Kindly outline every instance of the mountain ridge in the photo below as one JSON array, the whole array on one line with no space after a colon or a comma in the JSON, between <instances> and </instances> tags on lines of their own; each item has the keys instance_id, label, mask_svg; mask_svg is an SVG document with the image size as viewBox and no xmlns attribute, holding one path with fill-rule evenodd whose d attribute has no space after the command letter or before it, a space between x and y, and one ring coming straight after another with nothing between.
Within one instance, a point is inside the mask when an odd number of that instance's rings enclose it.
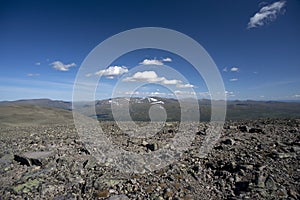
<instances>
[{"instance_id":1,"label":"mountain ridge","mask_svg":"<svg viewBox=\"0 0 300 200\"><path fill-rule=\"evenodd\" d=\"M143 98L135 97L132 98L124 97L113 98L95 101L96 116L99 120L110 121L114 119L111 109L111 105L115 103L122 107L123 103L127 102L128 103L123 105L129 105L130 114L133 120L140 121L149 121L149 110L152 105L159 105L165 109L168 117L167 121L180 121L180 105L178 99L151 96ZM300 102L267 101L243 100L235 100L233 101L227 101L227 114L226 119L229 120L249 119L266 118L300 118ZM68 101L45 99L21 99L23 100L11 101L1 101L0 106L11 106L15 105L20 106L37 106L49 108L63 109L64 110L72 111L72 102ZM207 99L199 99L198 102L200 114L200 120L206 121L210 121L211 104L211 100ZM91 106L91 102L82 102L80 109L84 110L86 107ZM188 99L182 99L182 101L188 101ZM191 110L194 105L190 105Z\"/></svg>"}]
</instances>

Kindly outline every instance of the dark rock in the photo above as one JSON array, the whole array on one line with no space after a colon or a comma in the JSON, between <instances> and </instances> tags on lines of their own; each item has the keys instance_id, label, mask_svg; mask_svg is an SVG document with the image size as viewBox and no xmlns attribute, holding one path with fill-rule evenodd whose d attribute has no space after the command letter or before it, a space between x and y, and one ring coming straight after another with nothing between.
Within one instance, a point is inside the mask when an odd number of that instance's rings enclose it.
<instances>
[{"instance_id":1,"label":"dark rock","mask_svg":"<svg viewBox=\"0 0 300 200\"><path fill-rule=\"evenodd\" d=\"M244 192L248 191L249 187L249 182L245 181L239 181L241 182L236 182L235 184L235 188L234 193L237 195L242 194L240 193Z\"/></svg>"},{"instance_id":2,"label":"dark rock","mask_svg":"<svg viewBox=\"0 0 300 200\"><path fill-rule=\"evenodd\" d=\"M200 131L196 132L196 135L200 135L205 136L206 134L206 132L204 131Z\"/></svg>"},{"instance_id":3,"label":"dark rock","mask_svg":"<svg viewBox=\"0 0 300 200\"><path fill-rule=\"evenodd\" d=\"M249 127L245 125L240 125L239 127L238 125L238 129L243 132L249 132Z\"/></svg>"},{"instance_id":4,"label":"dark rock","mask_svg":"<svg viewBox=\"0 0 300 200\"><path fill-rule=\"evenodd\" d=\"M14 155L14 160L20 163L20 164L29 166L34 165L41 166L43 165L43 161L47 158L53 154L53 152L47 151L40 151L36 152L27 152L21 155Z\"/></svg>"},{"instance_id":5,"label":"dark rock","mask_svg":"<svg viewBox=\"0 0 300 200\"><path fill-rule=\"evenodd\" d=\"M228 145L232 145L236 142L232 139L229 138L221 142L224 144Z\"/></svg>"},{"instance_id":6,"label":"dark rock","mask_svg":"<svg viewBox=\"0 0 300 200\"><path fill-rule=\"evenodd\" d=\"M20 163L20 164L30 166L31 164L30 160L29 160L26 158L16 155L14 155L14 160Z\"/></svg>"},{"instance_id":7,"label":"dark rock","mask_svg":"<svg viewBox=\"0 0 300 200\"><path fill-rule=\"evenodd\" d=\"M148 144L146 145L147 149L152 150L150 151L154 151L158 150L158 145L155 143L151 144Z\"/></svg>"},{"instance_id":8,"label":"dark rock","mask_svg":"<svg viewBox=\"0 0 300 200\"><path fill-rule=\"evenodd\" d=\"M260 128L250 128L248 132L251 133L261 133L264 131Z\"/></svg>"},{"instance_id":9,"label":"dark rock","mask_svg":"<svg viewBox=\"0 0 300 200\"><path fill-rule=\"evenodd\" d=\"M82 152L86 154L86 155L90 155L90 153L85 147L81 147L80 150L80 152Z\"/></svg>"}]
</instances>

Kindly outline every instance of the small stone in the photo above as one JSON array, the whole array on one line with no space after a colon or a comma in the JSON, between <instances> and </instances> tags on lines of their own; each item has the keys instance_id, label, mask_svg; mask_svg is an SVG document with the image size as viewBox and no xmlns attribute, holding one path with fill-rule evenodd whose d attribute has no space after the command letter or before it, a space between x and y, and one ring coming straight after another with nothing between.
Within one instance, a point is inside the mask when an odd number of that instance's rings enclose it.
<instances>
[{"instance_id":1,"label":"small stone","mask_svg":"<svg viewBox=\"0 0 300 200\"><path fill-rule=\"evenodd\" d=\"M142 144L142 146L147 146L149 143L145 141L143 141Z\"/></svg>"},{"instance_id":2,"label":"small stone","mask_svg":"<svg viewBox=\"0 0 300 200\"><path fill-rule=\"evenodd\" d=\"M250 128L248 132L251 133L261 133L264 131L262 129L258 128Z\"/></svg>"},{"instance_id":3,"label":"small stone","mask_svg":"<svg viewBox=\"0 0 300 200\"><path fill-rule=\"evenodd\" d=\"M253 170L254 166L250 164L246 165L240 165L240 168L248 170Z\"/></svg>"},{"instance_id":4,"label":"small stone","mask_svg":"<svg viewBox=\"0 0 300 200\"><path fill-rule=\"evenodd\" d=\"M233 130L237 130L239 128L236 126L228 126L228 128Z\"/></svg>"},{"instance_id":5,"label":"small stone","mask_svg":"<svg viewBox=\"0 0 300 200\"><path fill-rule=\"evenodd\" d=\"M291 189L288 191L289 196L293 197L291 198L299 199L300 196L295 190Z\"/></svg>"},{"instance_id":6,"label":"small stone","mask_svg":"<svg viewBox=\"0 0 300 200\"><path fill-rule=\"evenodd\" d=\"M120 195L116 195L112 196L107 200L129 200L129 199L126 195L122 194Z\"/></svg>"},{"instance_id":7,"label":"small stone","mask_svg":"<svg viewBox=\"0 0 300 200\"><path fill-rule=\"evenodd\" d=\"M154 144L148 144L146 145L147 149L152 150L150 151L154 151L158 150L158 146L155 142Z\"/></svg>"},{"instance_id":8,"label":"small stone","mask_svg":"<svg viewBox=\"0 0 300 200\"><path fill-rule=\"evenodd\" d=\"M199 131L195 134L197 135L201 135L205 136L206 134L206 132L204 131Z\"/></svg>"},{"instance_id":9,"label":"small stone","mask_svg":"<svg viewBox=\"0 0 300 200\"><path fill-rule=\"evenodd\" d=\"M137 183L136 179L132 179L129 181L133 184L136 184Z\"/></svg>"},{"instance_id":10,"label":"small stone","mask_svg":"<svg viewBox=\"0 0 300 200\"><path fill-rule=\"evenodd\" d=\"M264 188L265 187L266 175L265 173L259 173L258 177L257 175L256 183L259 188Z\"/></svg>"},{"instance_id":11,"label":"small stone","mask_svg":"<svg viewBox=\"0 0 300 200\"><path fill-rule=\"evenodd\" d=\"M238 129L243 132L249 132L249 127L245 125L240 125L239 127L238 125Z\"/></svg>"},{"instance_id":12,"label":"small stone","mask_svg":"<svg viewBox=\"0 0 300 200\"><path fill-rule=\"evenodd\" d=\"M224 144L228 145L232 145L236 142L232 139L229 138L221 142Z\"/></svg>"},{"instance_id":13,"label":"small stone","mask_svg":"<svg viewBox=\"0 0 300 200\"><path fill-rule=\"evenodd\" d=\"M109 194L109 190L101 190L103 191L99 191L95 193L95 196L100 198L104 198L109 196L110 192Z\"/></svg>"},{"instance_id":14,"label":"small stone","mask_svg":"<svg viewBox=\"0 0 300 200\"><path fill-rule=\"evenodd\" d=\"M265 183L266 187L267 188L271 190L276 190L277 189L276 184L272 177L268 176L268 177Z\"/></svg>"},{"instance_id":15,"label":"small stone","mask_svg":"<svg viewBox=\"0 0 300 200\"><path fill-rule=\"evenodd\" d=\"M292 157L296 156L292 153L285 153L273 152L272 157L274 158L278 158L283 159Z\"/></svg>"},{"instance_id":16,"label":"small stone","mask_svg":"<svg viewBox=\"0 0 300 200\"><path fill-rule=\"evenodd\" d=\"M244 192L248 191L249 186L249 182L243 181L239 182L236 182L235 185L235 194L239 194L238 195L242 192Z\"/></svg>"},{"instance_id":17,"label":"small stone","mask_svg":"<svg viewBox=\"0 0 300 200\"><path fill-rule=\"evenodd\" d=\"M172 191L168 188L167 188L164 193L164 196L168 198L173 196L173 195Z\"/></svg>"}]
</instances>

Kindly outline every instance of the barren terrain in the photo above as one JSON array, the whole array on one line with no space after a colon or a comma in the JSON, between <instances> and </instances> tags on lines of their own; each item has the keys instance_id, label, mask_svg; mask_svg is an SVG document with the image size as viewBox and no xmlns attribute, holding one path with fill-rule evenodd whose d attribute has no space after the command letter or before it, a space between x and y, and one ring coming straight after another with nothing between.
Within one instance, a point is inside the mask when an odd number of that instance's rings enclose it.
<instances>
[{"instance_id":1,"label":"barren terrain","mask_svg":"<svg viewBox=\"0 0 300 200\"><path fill-rule=\"evenodd\" d=\"M200 158L197 153L206 134L207 123L195 124L198 131L189 133L195 135L195 139L189 149L185 151L179 160L159 170L142 174L125 174L103 163L98 162L79 137L70 117L71 112L62 110L52 117L48 109L41 108L35 108L40 111L40 120L26 118L30 123L21 122L13 124L10 117L2 117L2 123L0 131L0 183L0 199L108 199L112 200L123 199L300 199L300 170L299 166L300 158L300 120L296 119L272 119L229 121L224 125L221 137L210 153L206 158ZM109 137L115 138L114 143L127 151L144 152L150 153L159 149L164 145L166 140L176 134L178 123L169 123L151 139L143 140L129 137L120 130L114 122L100 122L101 126ZM46 123L49 119L45 117L45 110L54 121ZM21 115L16 115L17 119L21 120ZM29 117L29 113L23 116Z\"/></svg>"}]
</instances>

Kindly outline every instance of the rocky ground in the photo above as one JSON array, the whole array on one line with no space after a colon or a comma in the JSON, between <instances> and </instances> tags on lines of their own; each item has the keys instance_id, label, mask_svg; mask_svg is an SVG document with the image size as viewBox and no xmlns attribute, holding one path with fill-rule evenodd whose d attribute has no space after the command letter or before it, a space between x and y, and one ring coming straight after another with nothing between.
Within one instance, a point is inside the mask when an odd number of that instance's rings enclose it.
<instances>
[{"instance_id":1,"label":"rocky ground","mask_svg":"<svg viewBox=\"0 0 300 200\"><path fill-rule=\"evenodd\" d=\"M195 139L190 149L185 152L178 161L159 170L142 174L127 174L117 171L104 163L98 163L80 139L73 125L59 125L20 127L8 127L0 129L0 199L108 199L112 200L131 199L249 199L300 199L300 120L269 120L226 122L220 139L206 158L200 158L197 151L206 135L206 123L199 124ZM165 138L173 137L177 130L177 123L169 124L151 140L146 141L127 137L111 122L103 122L102 126L107 134L112 135L116 144L129 151L144 152L150 152L155 151L165 144Z\"/></svg>"}]
</instances>

